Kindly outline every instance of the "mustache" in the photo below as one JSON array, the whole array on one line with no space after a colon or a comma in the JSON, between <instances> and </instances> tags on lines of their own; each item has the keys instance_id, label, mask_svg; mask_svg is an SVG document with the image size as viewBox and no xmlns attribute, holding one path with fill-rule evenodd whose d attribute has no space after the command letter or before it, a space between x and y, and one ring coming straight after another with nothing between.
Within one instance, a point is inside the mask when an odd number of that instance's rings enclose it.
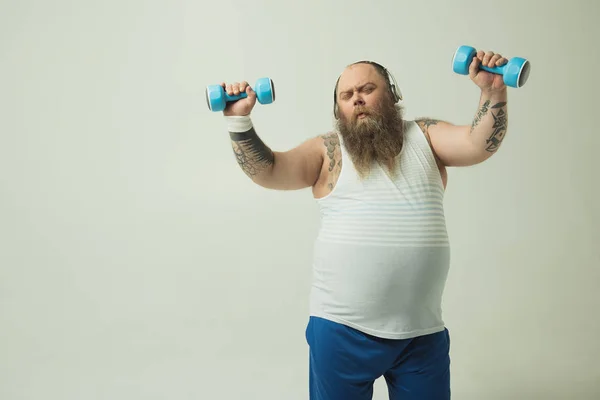
<instances>
[{"instance_id":1,"label":"mustache","mask_svg":"<svg viewBox=\"0 0 600 400\"><path fill-rule=\"evenodd\" d=\"M354 109L353 114L353 118L357 118L360 114L363 114L368 116L376 114L375 110L362 106L358 106Z\"/></svg>"}]
</instances>

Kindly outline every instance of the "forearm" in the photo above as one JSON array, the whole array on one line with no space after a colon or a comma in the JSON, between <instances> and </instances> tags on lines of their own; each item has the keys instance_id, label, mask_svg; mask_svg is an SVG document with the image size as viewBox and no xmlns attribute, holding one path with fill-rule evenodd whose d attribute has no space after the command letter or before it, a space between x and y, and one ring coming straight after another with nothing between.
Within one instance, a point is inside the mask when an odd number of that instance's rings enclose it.
<instances>
[{"instance_id":1,"label":"forearm","mask_svg":"<svg viewBox=\"0 0 600 400\"><path fill-rule=\"evenodd\" d=\"M271 175L274 164L274 153L261 139L257 134L249 117L227 117L227 125L232 147L234 153L238 164L245 174L258 184L264 185Z\"/></svg>"},{"instance_id":2,"label":"forearm","mask_svg":"<svg viewBox=\"0 0 600 400\"><path fill-rule=\"evenodd\" d=\"M494 154L499 148L506 135L508 119L507 102L507 91L505 87L502 91L490 92L482 91L478 110L472 122L470 130L470 138L476 150L481 152L481 157L485 159Z\"/></svg>"}]
</instances>

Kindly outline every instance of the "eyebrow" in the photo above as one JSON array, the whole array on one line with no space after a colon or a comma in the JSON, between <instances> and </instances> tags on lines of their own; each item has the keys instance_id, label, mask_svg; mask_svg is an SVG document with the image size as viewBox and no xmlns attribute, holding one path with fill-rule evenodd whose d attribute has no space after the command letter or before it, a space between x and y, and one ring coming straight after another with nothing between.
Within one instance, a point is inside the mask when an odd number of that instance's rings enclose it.
<instances>
[{"instance_id":1,"label":"eyebrow","mask_svg":"<svg viewBox=\"0 0 600 400\"><path fill-rule=\"evenodd\" d=\"M356 86L352 88L348 88L339 92L340 97L343 94L347 93L352 92L354 88L358 89L359 91L365 87L369 85L371 85L378 86L373 82L369 81L359 86Z\"/></svg>"}]
</instances>

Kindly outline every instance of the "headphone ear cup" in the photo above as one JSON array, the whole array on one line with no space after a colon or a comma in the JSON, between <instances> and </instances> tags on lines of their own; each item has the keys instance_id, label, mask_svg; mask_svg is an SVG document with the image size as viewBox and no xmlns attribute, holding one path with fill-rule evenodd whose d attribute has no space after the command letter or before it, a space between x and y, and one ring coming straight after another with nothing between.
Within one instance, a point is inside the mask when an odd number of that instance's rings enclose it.
<instances>
[{"instance_id":1,"label":"headphone ear cup","mask_svg":"<svg viewBox=\"0 0 600 400\"><path fill-rule=\"evenodd\" d=\"M333 114L335 119L338 119L338 108L336 94L336 90L334 87L333 96L333 104L334 102L333 110ZM337 87L337 81L336 83L336 89ZM339 82L339 77L338 80Z\"/></svg>"},{"instance_id":2,"label":"headphone ear cup","mask_svg":"<svg viewBox=\"0 0 600 400\"><path fill-rule=\"evenodd\" d=\"M394 99L395 103L398 103L401 99L402 101L402 94L399 88L398 87L397 82L395 78L391 73L389 70L385 69L387 73L389 82L390 82L390 91L392 92Z\"/></svg>"},{"instance_id":3,"label":"headphone ear cup","mask_svg":"<svg viewBox=\"0 0 600 400\"><path fill-rule=\"evenodd\" d=\"M393 95L394 101L396 103L398 102L399 98L396 87L394 84L393 85L392 83L390 88Z\"/></svg>"},{"instance_id":4,"label":"headphone ear cup","mask_svg":"<svg viewBox=\"0 0 600 400\"><path fill-rule=\"evenodd\" d=\"M390 75L390 79L392 83L390 88L394 98L395 103L398 103L402 98L402 96L397 86L393 77L391 76Z\"/></svg>"}]
</instances>

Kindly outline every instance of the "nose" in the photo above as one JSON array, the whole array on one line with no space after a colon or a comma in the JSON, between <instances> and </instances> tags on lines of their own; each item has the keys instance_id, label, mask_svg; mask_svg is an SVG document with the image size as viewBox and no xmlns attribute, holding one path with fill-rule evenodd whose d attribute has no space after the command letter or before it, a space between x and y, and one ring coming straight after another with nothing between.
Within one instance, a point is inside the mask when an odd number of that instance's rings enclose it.
<instances>
[{"instance_id":1,"label":"nose","mask_svg":"<svg viewBox=\"0 0 600 400\"><path fill-rule=\"evenodd\" d=\"M363 99L358 95L355 99L354 102L354 106L363 106L365 103Z\"/></svg>"}]
</instances>

